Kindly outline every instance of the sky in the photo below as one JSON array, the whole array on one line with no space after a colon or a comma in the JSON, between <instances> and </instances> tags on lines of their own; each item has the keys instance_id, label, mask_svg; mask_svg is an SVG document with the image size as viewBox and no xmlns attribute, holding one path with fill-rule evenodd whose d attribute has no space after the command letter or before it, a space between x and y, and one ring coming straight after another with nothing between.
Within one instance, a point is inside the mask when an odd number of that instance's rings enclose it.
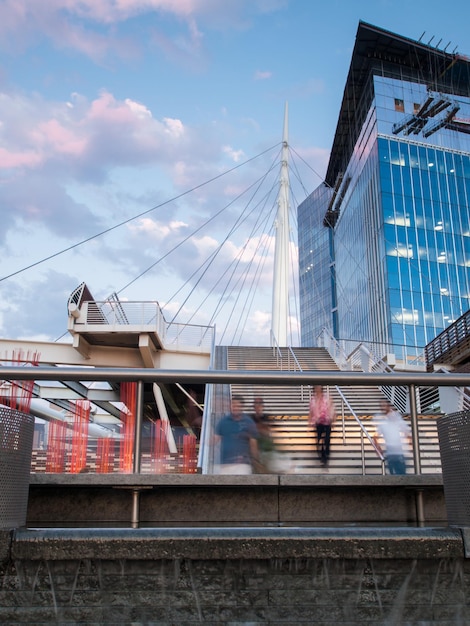
<instances>
[{"instance_id":1,"label":"sky","mask_svg":"<svg viewBox=\"0 0 470 626\"><path fill-rule=\"evenodd\" d=\"M291 175L291 285L289 331L292 344L299 346L296 275L296 206L321 183L325 174L359 20L411 38L469 55L468 27L470 4L457 0L448 11L439 1L377 0L331 0L327 3L305 0L0 0L0 338L46 341L71 341L67 331L67 298L84 281L97 301L116 293L122 301L158 301L168 321L216 325L218 344L268 345L271 321L274 239L285 107L288 102L288 135Z\"/></svg>"}]
</instances>

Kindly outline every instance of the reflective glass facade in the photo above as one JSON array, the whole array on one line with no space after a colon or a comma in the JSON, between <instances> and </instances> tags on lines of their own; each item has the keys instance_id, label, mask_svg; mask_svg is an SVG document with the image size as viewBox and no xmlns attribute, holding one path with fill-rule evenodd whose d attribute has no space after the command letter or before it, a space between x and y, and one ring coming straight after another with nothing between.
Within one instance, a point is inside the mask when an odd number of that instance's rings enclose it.
<instances>
[{"instance_id":1,"label":"reflective glass facade","mask_svg":"<svg viewBox=\"0 0 470 626\"><path fill-rule=\"evenodd\" d=\"M461 83L456 95L449 84L446 92L435 90L411 71L405 78L396 78L387 63L375 63L356 103L356 132L349 131L350 147L343 141L341 155L332 152L332 161L343 164L336 171L337 185L321 185L298 209L302 345L314 346L323 327L328 328L337 338L391 344L397 352L403 347L408 354L420 352L429 341L470 308L470 82L464 96Z\"/></svg>"}]
</instances>

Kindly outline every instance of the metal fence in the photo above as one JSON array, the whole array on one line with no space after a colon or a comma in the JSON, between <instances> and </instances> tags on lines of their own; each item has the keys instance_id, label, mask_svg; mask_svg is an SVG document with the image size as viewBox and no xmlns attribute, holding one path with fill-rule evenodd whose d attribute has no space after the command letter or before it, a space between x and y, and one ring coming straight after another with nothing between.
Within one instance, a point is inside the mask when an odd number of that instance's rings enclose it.
<instances>
[{"instance_id":1,"label":"metal fence","mask_svg":"<svg viewBox=\"0 0 470 626\"><path fill-rule=\"evenodd\" d=\"M26 518L34 427L34 416L27 414L5 406L0 406L0 528L4 529L21 527L26 523Z\"/></svg>"},{"instance_id":2,"label":"metal fence","mask_svg":"<svg viewBox=\"0 0 470 626\"><path fill-rule=\"evenodd\" d=\"M470 411L463 411L440 417L437 421L445 499L449 525L462 526L470 526Z\"/></svg>"}]
</instances>

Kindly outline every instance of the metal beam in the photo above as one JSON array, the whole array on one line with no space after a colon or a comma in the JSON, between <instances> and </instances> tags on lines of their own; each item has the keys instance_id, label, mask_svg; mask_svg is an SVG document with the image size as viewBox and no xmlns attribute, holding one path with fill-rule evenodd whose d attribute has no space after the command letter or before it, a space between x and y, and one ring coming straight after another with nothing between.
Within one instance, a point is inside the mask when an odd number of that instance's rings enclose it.
<instances>
[{"instance_id":1,"label":"metal beam","mask_svg":"<svg viewBox=\"0 0 470 626\"><path fill-rule=\"evenodd\" d=\"M143 368L94 368L86 369L74 367L60 368L61 367L22 368L9 366L1 368L1 379L6 380L25 380L48 381L61 380L122 382L123 381L140 381L154 383L205 384L209 383L226 384L247 384L258 383L270 385L348 385L352 386L369 385L391 385L454 386L461 387L470 386L470 373L436 373L418 372L368 373L344 371L310 371L306 372L227 370L163 370Z\"/></svg>"}]
</instances>

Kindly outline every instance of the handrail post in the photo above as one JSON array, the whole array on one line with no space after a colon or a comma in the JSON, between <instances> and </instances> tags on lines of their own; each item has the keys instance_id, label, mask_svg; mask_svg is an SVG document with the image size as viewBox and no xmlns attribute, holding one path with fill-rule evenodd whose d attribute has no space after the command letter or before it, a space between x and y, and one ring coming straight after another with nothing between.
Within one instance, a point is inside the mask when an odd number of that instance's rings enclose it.
<instances>
[{"instance_id":1,"label":"handrail post","mask_svg":"<svg viewBox=\"0 0 470 626\"><path fill-rule=\"evenodd\" d=\"M421 465L419 443L419 435L417 413L416 390L415 384L409 384L410 404L410 412L412 433L413 449L413 455L415 474L421 474ZM423 490L419 489L415 491L415 501L418 526L423 526L425 521L424 513Z\"/></svg>"},{"instance_id":2,"label":"handrail post","mask_svg":"<svg viewBox=\"0 0 470 626\"><path fill-rule=\"evenodd\" d=\"M345 412L344 401L341 397L341 402L342 422L342 430L343 444L344 446L346 441L345 430Z\"/></svg>"},{"instance_id":3,"label":"handrail post","mask_svg":"<svg viewBox=\"0 0 470 626\"><path fill-rule=\"evenodd\" d=\"M142 427L143 421L143 381L137 381L136 398L136 414L134 444L133 467L133 473L140 474L141 470Z\"/></svg>"},{"instance_id":4,"label":"handrail post","mask_svg":"<svg viewBox=\"0 0 470 626\"><path fill-rule=\"evenodd\" d=\"M136 415L134 439L133 473L141 474L141 452L143 413L143 394L144 384L141 380L137 382L136 397ZM131 528L138 528L140 520L140 491L137 489L132 489L132 501L131 524Z\"/></svg>"},{"instance_id":5,"label":"handrail post","mask_svg":"<svg viewBox=\"0 0 470 626\"><path fill-rule=\"evenodd\" d=\"M421 465L419 445L419 436L417 416L416 389L415 384L411 383L409 386L410 402L410 413L412 434L413 456L415 474L421 474Z\"/></svg>"},{"instance_id":6,"label":"handrail post","mask_svg":"<svg viewBox=\"0 0 470 626\"><path fill-rule=\"evenodd\" d=\"M132 489L132 501L131 524L131 528L138 528L139 526L140 517L139 513L140 507L140 491L137 489Z\"/></svg>"},{"instance_id":7,"label":"handrail post","mask_svg":"<svg viewBox=\"0 0 470 626\"><path fill-rule=\"evenodd\" d=\"M362 430L361 431L361 453L362 471L362 475L365 475L366 471L365 470L365 457L364 438L364 434Z\"/></svg>"}]
</instances>

